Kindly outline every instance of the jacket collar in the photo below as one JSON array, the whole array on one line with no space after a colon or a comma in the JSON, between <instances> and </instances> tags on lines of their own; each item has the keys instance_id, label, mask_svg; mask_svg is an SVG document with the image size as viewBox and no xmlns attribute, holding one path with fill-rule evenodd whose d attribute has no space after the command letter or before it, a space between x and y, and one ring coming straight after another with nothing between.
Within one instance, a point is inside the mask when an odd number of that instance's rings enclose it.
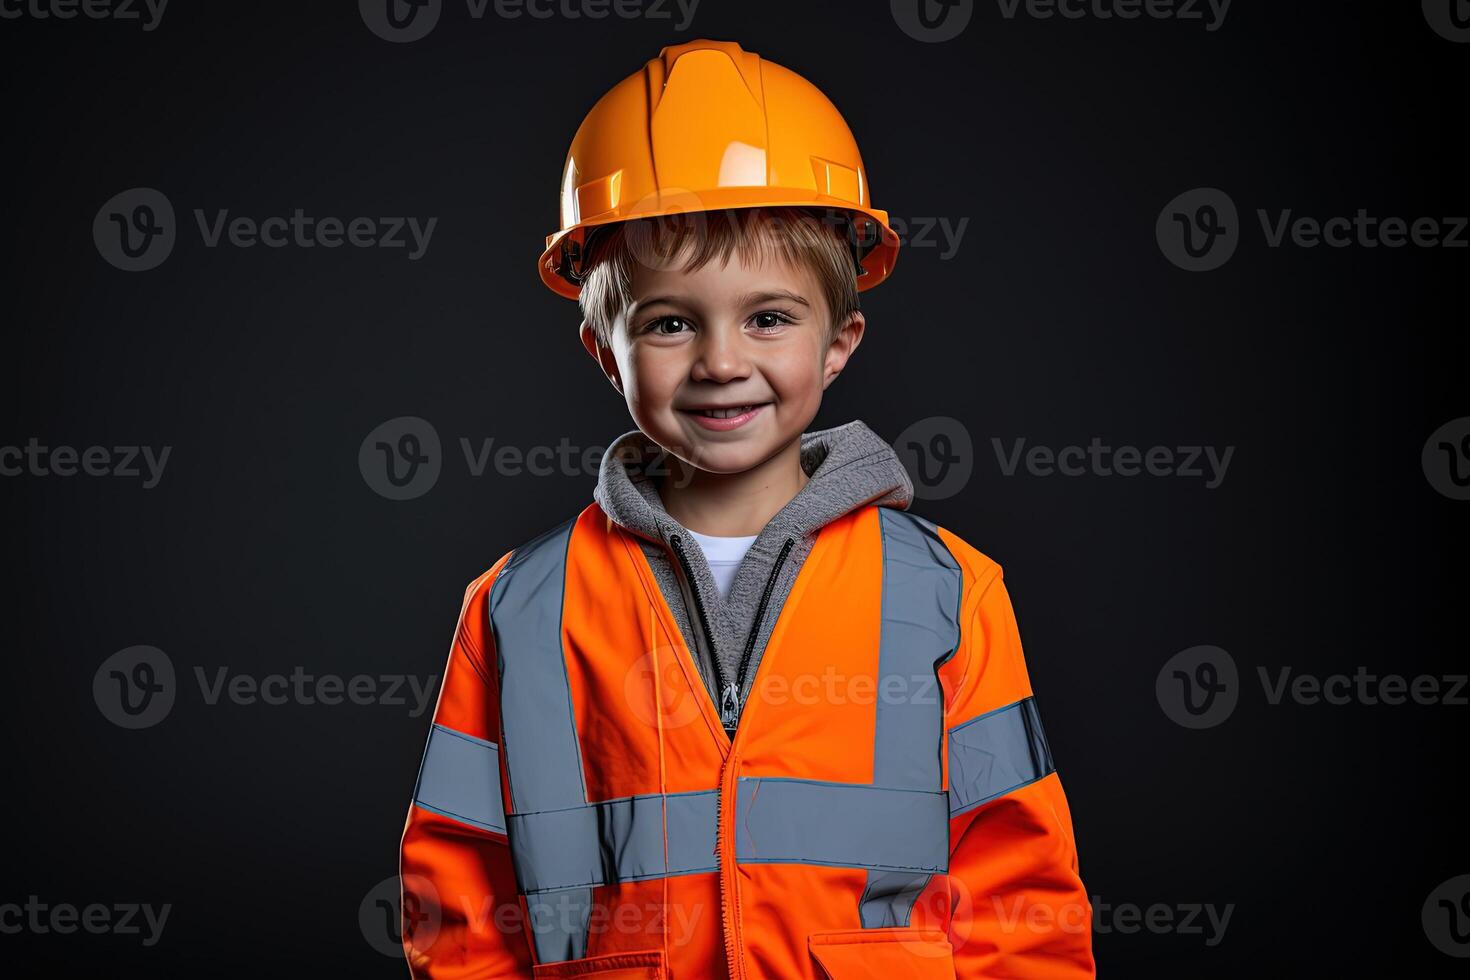
<instances>
[{"instance_id":1,"label":"jacket collar","mask_svg":"<svg viewBox=\"0 0 1470 980\"><path fill-rule=\"evenodd\" d=\"M834 427L809 431L801 435L800 462L810 480L770 521L760 537L776 539L816 532L828 523L867 503L907 510L914 497L912 481L891 447L860 419ZM650 470L657 471L666 458L665 451L637 428L620 435L603 454L593 498L612 521L636 535L666 545L670 535L685 530L667 513Z\"/></svg>"}]
</instances>

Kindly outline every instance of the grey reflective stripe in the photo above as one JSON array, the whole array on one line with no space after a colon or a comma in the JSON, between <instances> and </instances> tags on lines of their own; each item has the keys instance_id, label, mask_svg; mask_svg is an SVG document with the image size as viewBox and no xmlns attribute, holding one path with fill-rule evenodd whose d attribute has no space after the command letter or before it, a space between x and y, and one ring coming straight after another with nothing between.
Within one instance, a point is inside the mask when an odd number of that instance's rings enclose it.
<instances>
[{"instance_id":1,"label":"grey reflective stripe","mask_svg":"<svg viewBox=\"0 0 1470 980\"><path fill-rule=\"evenodd\" d=\"M514 552L495 579L489 595L489 617L497 651L502 721L513 812L529 812L579 806L586 803L585 784L561 639L561 627L566 559L574 518L546 532Z\"/></svg>"},{"instance_id":2,"label":"grey reflective stripe","mask_svg":"<svg viewBox=\"0 0 1470 980\"><path fill-rule=\"evenodd\" d=\"M552 894L535 894L526 896L529 923L539 963L554 963L587 957L588 924L592 899L591 888L563 890Z\"/></svg>"},{"instance_id":3,"label":"grey reflective stripe","mask_svg":"<svg viewBox=\"0 0 1470 980\"><path fill-rule=\"evenodd\" d=\"M511 814L509 820L520 885L526 894L717 870L716 842L717 790L663 795L655 794L621 798L563 810ZM667 816L667 862L665 858L665 812Z\"/></svg>"},{"instance_id":4,"label":"grey reflective stripe","mask_svg":"<svg viewBox=\"0 0 1470 980\"><path fill-rule=\"evenodd\" d=\"M1034 697L1029 697L986 713L949 730L950 814L954 816L1043 778L1055 770Z\"/></svg>"},{"instance_id":5,"label":"grey reflective stripe","mask_svg":"<svg viewBox=\"0 0 1470 980\"><path fill-rule=\"evenodd\" d=\"M946 872L948 864L948 805L945 793L897 789L867 785L777 777L740 777L737 781L736 856L739 863L798 863L912 872Z\"/></svg>"},{"instance_id":6,"label":"grey reflective stripe","mask_svg":"<svg viewBox=\"0 0 1470 980\"><path fill-rule=\"evenodd\" d=\"M414 803L422 808L488 831L506 833L506 825L500 782L498 745L434 723L431 730L420 768Z\"/></svg>"},{"instance_id":7,"label":"grey reflective stripe","mask_svg":"<svg viewBox=\"0 0 1470 980\"><path fill-rule=\"evenodd\" d=\"M860 904L860 909L863 928L905 927L909 925L909 917L914 903L918 895L932 878L932 874L906 872L869 870L867 877L867 882Z\"/></svg>"},{"instance_id":8,"label":"grey reflective stripe","mask_svg":"<svg viewBox=\"0 0 1470 980\"><path fill-rule=\"evenodd\" d=\"M960 641L959 611L963 586L962 571L929 522L915 515L885 507L879 508L883 558L883 574L879 663L875 702L874 785L928 791L941 788L940 748L944 725L944 705L936 670L955 653Z\"/></svg>"},{"instance_id":9,"label":"grey reflective stripe","mask_svg":"<svg viewBox=\"0 0 1470 980\"><path fill-rule=\"evenodd\" d=\"M944 704L937 670L959 647L961 633L959 615L964 586L962 571L932 523L914 514L890 508L879 508L883 569L879 662L875 718L874 785L933 792L941 785L940 747L944 723ZM907 926L915 898L928 883L930 875L870 869L859 909L863 928ZM945 846L947 864L948 824L937 831ZM896 833L910 832L900 823Z\"/></svg>"},{"instance_id":10,"label":"grey reflective stripe","mask_svg":"<svg viewBox=\"0 0 1470 980\"><path fill-rule=\"evenodd\" d=\"M576 518L571 518L515 550L496 577L489 594L488 615L496 647L503 735L512 811L508 824L513 863L522 891L548 854L520 839L524 827L516 821L517 814L583 807L586 803L585 783L561 639L566 556ZM590 888L558 896L558 912L533 921L532 933L539 962L555 962L585 956L591 904ZM527 902L533 915L546 903Z\"/></svg>"}]
</instances>

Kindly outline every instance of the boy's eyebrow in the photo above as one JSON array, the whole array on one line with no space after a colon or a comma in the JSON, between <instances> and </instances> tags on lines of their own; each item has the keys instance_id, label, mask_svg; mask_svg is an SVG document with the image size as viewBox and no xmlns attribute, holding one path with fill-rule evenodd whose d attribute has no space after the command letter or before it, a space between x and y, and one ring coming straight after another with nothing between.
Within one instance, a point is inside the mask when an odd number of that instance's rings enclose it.
<instances>
[{"instance_id":1,"label":"boy's eyebrow","mask_svg":"<svg viewBox=\"0 0 1470 980\"><path fill-rule=\"evenodd\" d=\"M776 300L783 299L798 303L809 308L810 304L800 295L788 290L776 290L747 294L740 297L738 305L744 306Z\"/></svg>"}]
</instances>

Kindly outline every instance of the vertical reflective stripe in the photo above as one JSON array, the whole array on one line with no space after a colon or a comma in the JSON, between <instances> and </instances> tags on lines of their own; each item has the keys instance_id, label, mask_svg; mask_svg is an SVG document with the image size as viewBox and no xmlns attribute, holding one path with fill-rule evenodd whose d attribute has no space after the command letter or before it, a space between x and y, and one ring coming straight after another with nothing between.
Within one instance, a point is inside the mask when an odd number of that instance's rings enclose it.
<instances>
[{"instance_id":1,"label":"vertical reflective stripe","mask_svg":"<svg viewBox=\"0 0 1470 980\"><path fill-rule=\"evenodd\" d=\"M960 642L959 610L963 586L961 569L930 523L914 514L879 507L883 560L883 574L880 643L875 722L874 783L881 786L931 791L941 788L940 755L944 709L936 669L953 654Z\"/></svg>"},{"instance_id":2,"label":"vertical reflective stripe","mask_svg":"<svg viewBox=\"0 0 1470 980\"><path fill-rule=\"evenodd\" d=\"M912 907L918 895L929 882L932 874L892 871L868 871L866 889L859 903L863 928L907 927Z\"/></svg>"},{"instance_id":3,"label":"vertical reflective stripe","mask_svg":"<svg viewBox=\"0 0 1470 980\"><path fill-rule=\"evenodd\" d=\"M1049 775L1055 768L1033 695L1022 700L979 716L953 728L948 732L950 767L950 812L953 817Z\"/></svg>"},{"instance_id":4,"label":"vertical reflective stripe","mask_svg":"<svg viewBox=\"0 0 1470 980\"><path fill-rule=\"evenodd\" d=\"M529 923L539 963L553 963L584 958L587 954L588 925L592 900L591 887L527 895L526 899Z\"/></svg>"},{"instance_id":5,"label":"vertical reflective stripe","mask_svg":"<svg viewBox=\"0 0 1470 980\"><path fill-rule=\"evenodd\" d=\"M500 783L499 750L498 745L434 723L431 730L421 765L414 801L416 805L466 824L497 833L506 833L506 824Z\"/></svg>"},{"instance_id":6,"label":"vertical reflective stripe","mask_svg":"<svg viewBox=\"0 0 1470 980\"><path fill-rule=\"evenodd\" d=\"M587 796L561 637L567 551L576 518L572 518L516 549L494 581L489 597L488 612L497 652L504 747L513 812L508 827L518 882L534 881L538 860L519 838L515 815L586 806ZM592 895L589 887L558 895L555 913L532 919L532 932L540 962L551 962L584 956ZM550 896L528 903L533 914L547 911Z\"/></svg>"},{"instance_id":7,"label":"vertical reflective stripe","mask_svg":"<svg viewBox=\"0 0 1470 980\"><path fill-rule=\"evenodd\" d=\"M875 720L874 785L934 792L941 786L941 750L944 727L944 706L937 668L955 653L960 641L959 612L963 590L963 573L933 524L918 515L890 508L879 508L883 571L879 661ZM860 909L864 929L907 924L915 900L931 875L892 871L869 870ZM895 827L895 833L925 833L927 828ZM947 826L943 835L947 855Z\"/></svg>"}]
</instances>

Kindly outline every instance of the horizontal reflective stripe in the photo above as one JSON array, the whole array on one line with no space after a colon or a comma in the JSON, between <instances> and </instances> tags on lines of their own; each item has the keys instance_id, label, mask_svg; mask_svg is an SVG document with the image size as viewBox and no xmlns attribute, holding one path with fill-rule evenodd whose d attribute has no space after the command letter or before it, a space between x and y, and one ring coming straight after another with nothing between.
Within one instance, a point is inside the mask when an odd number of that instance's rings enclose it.
<instances>
[{"instance_id":1,"label":"horizontal reflective stripe","mask_svg":"<svg viewBox=\"0 0 1470 980\"><path fill-rule=\"evenodd\" d=\"M499 747L495 744L435 723L431 730L422 762L414 802L425 809L489 831L506 833L506 826L500 780Z\"/></svg>"},{"instance_id":2,"label":"horizontal reflective stripe","mask_svg":"<svg viewBox=\"0 0 1470 980\"><path fill-rule=\"evenodd\" d=\"M740 777L737 790L736 855L739 863L799 863L903 871L946 872L948 859L948 801L945 793L789 778Z\"/></svg>"},{"instance_id":3,"label":"horizontal reflective stripe","mask_svg":"<svg viewBox=\"0 0 1470 980\"><path fill-rule=\"evenodd\" d=\"M523 894L718 870L715 848L718 790L674 794L634 796L558 810L510 814L508 821L510 842L518 880ZM665 860L664 810L667 814L667 864Z\"/></svg>"},{"instance_id":4,"label":"horizontal reflective stripe","mask_svg":"<svg viewBox=\"0 0 1470 980\"><path fill-rule=\"evenodd\" d=\"M1028 697L1009 705L989 712L948 730L950 815L954 816L1043 778L1054 771L1054 764L1041 724L1034 697Z\"/></svg>"}]
</instances>

